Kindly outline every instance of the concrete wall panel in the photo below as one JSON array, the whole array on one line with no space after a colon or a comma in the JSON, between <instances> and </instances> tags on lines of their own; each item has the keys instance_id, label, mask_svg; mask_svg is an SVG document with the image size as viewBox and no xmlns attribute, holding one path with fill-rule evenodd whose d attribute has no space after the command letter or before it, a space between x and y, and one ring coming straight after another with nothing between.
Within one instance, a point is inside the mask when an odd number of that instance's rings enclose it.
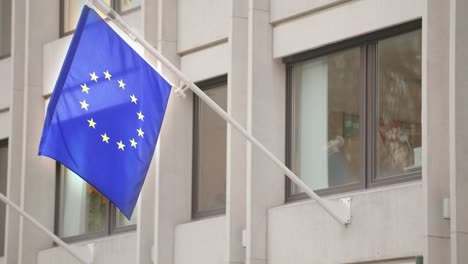
<instances>
[{"instance_id":1,"label":"concrete wall panel","mask_svg":"<svg viewBox=\"0 0 468 264\"><path fill-rule=\"evenodd\" d=\"M224 259L225 237L225 223L226 219L223 215L222 217L211 218L180 225L176 227L175 234L174 264L191 264L195 263L214 264L223 263Z\"/></svg>"},{"instance_id":2,"label":"concrete wall panel","mask_svg":"<svg viewBox=\"0 0 468 264\"><path fill-rule=\"evenodd\" d=\"M344 2L351 1L349 0L292 0L288 1L280 0L270 0L271 13L270 14L270 20L272 23L276 23L298 16L302 14L314 12L331 6L340 4Z\"/></svg>"},{"instance_id":3,"label":"concrete wall panel","mask_svg":"<svg viewBox=\"0 0 468 264\"><path fill-rule=\"evenodd\" d=\"M0 60L0 78L1 82L0 89L0 110L10 107L11 103L12 79L12 62L11 58L5 58L7 59Z\"/></svg>"},{"instance_id":4,"label":"concrete wall panel","mask_svg":"<svg viewBox=\"0 0 468 264\"><path fill-rule=\"evenodd\" d=\"M388 27L394 25L420 18L423 14L423 0L405 1L407 0L363 0L359 1L352 1L336 6L293 20L278 25L274 28L273 47L274 45L273 55L275 58L282 57L323 46L332 43Z\"/></svg>"},{"instance_id":5,"label":"concrete wall panel","mask_svg":"<svg viewBox=\"0 0 468 264\"><path fill-rule=\"evenodd\" d=\"M73 34L68 36L46 44L43 49L43 95L50 95L53 90L59 74L70 44Z\"/></svg>"},{"instance_id":6,"label":"concrete wall panel","mask_svg":"<svg viewBox=\"0 0 468 264\"><path fill-rule=\"evenodd\" d=\"M185 55L180 58L181 71L188 75L192 81L200 81L228 73L229 54L227 41L220 44L213 46L209 48L200 50L196 52L190 53Z\"/></svg>"},{"instance_id":7,"label":"concrete wall panel","mask_svg":"<svg viewBox=\"0 0 468 264\"><path fill-rule=\"evenodd\" d=\"M422 255L424 242L422 186L420 182L406 184L355 193L344 196L352 198L352 223L347 227L340 225L313 201L306 201L287 205L275 208L269 210L269 260L270 264L303 263L348 263Z\"/></svg>"},{"instance_id":8,"label":"concrete wall panel","mask_svg":"<svg viewBox=\"0 0 468 264\"><path fill-rule=\"evenodd\" d=\"M120 264L135 263L136 257L136 232L98 240L74 245L74 248L80 251L85 250L84 247L89 247L94 248L94 264L108 264L106 263ZM37 264L61 264L65 263L70 264L81 264L77 260L60 247L55 247L39 252Z\"/></svg>"},{"instance_id":9,"label":"concrete wall panel","mask_svg":"<svg viewBox=\"0 0 468 264\"><path fill-rule=\"evenodd\" d=\"M216 42L222 39L227 38L229 25L229 0L199 0L195 1L191 0L179 0L178 3L177 45L177 49L179 53L199 47L211 43Z\"/></svg>"}]
</instances>

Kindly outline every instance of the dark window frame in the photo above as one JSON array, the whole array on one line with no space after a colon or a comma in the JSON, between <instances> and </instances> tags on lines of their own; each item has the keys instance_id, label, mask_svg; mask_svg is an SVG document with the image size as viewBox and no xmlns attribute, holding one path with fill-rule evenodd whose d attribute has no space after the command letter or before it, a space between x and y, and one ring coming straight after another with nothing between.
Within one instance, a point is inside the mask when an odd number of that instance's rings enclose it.
<instances>
[{"instance_id":1,"label":"dark window frame","mask_svg":"<svg viewBox=\"0 0 468 264\"><path fill-rule=\"evenodd\" d=\"M204 211L200 211L198 207L198 168L199 164L198 155L199 146L198 142L199 120L199 111L200 99L194 93L193 100L193 130L192 167L192 213L192 219L197 220L202 218L211 217L219 215L225 214L226 210L226 206L223 208L212 210ZM209 89L218 87L223 85L227 85L227 74L204 81L198 82L197 85L201 90L205 91Z\"/></svg>"},{"instance_id":2,"label":"dark window frame","mask_svg":"<svg viewBox=\"0 0 468 264\"><path fill-rule=\"evenodd\" d=\"M59 37L61 38L70 35L74 33L75 29L70 31L65 31L64 28L65 22L64 24L65 17L64 13L65 3L66 0L60 0L59 11L60 16L59 27ZM124 11L120 10L122 9L121 4L119 0L111 0L111 6L115 11L121 15L126 15L126 14L134 12L141 9L141 5L132 8Z\"/></svg>"},{"instance_id":3,"label":"dark window frame","mask_svg":"<svg viewBox=\"0 0 468 264\"><path fill-rule=\"evenodd\" d=\"M61 239L68 243L70 243L88 240L105 237L115 234L133 231L136 230L137 226L136 224L122 227L117 227L116 224L117 209L109 200L106 212L106 222L104 227L102 231L92 232L77 235L73 236L61 237ZM61 192L62 182L61 180L64 173L65 166L57 162L56 165L56 177L55 200L54 233L59 236L60 224Z\"/></svg>"},{"instance_id":4,"label":"dark window frame","mask_svg":"<svg viewBox=\"0 0 468 264\"><path fill-rule=\"evenodd\" d=\"M6 210L7 206L6 205L2 203L1 206L5 212L4 226L0 228L3 228L3 231L4 237L0 237L0 240L3 240L4 247L6 244L6 220ZM9 152L9 138L4 138L6 139L0 139L0 148L6 147L8 152ZM4 257L5 253L5 246L4 248L0 248L0 257ZM8 181L8 171L6 176L5 174L6 180L5 178L5 183L9 182ZM7 185L4 186L5 190L3 194L6 195L7 189L6 190ZM7 165L7 170L8 168L8 163Z\"/></svg>"},{"instance_id":5,"label":"dark window frame","mask_svg":"<svg viewBox=\"0 0 468 264\"><path fill-rule=\"evenodd\" d=\"M10 12L10 44L10 48L8 52L9 53L1 54L0 55L0 60L6 59L10 57L11 57L12 49L12 30L13 20L12 22L13 16L13 0L11 0L10 3L11 7Z\"/></svg>"},{"instance_id":6,"label":"dark window frame","mask_svg":"<svg viewBox=\"0 0 468 264\"><path fill-rule=\"evenodd\" d=\"M377 43L382 40L414 31L421 30L423 22L419 19L385 29L329 45L316 49L297 54L284 58L282 62L286 64L286 109L285 158L287 167L291 169L292 131L292 69L295 64L331 54L336 52L359 47L361 52L360 59L361 70L360 83L361 99L360 108L360 115L365 122L360 122L360 138L361 142L360 146L361 162L360 169L361 173L359 182L341 186L331 187L326 189L316 190L317 195L328 195L340 193L405 182L419 180L422 178L422 170L383 178L376 178L377 174L378 166L376 162L376 143L375 134L376 130L375 121L375 112L377 105L376 93L377 85L376 75L377 67ZM285 201L290 202L310 198L304 193L292 194L291 190L292 182L285 176Z\"/></svg>"}]
</instances>

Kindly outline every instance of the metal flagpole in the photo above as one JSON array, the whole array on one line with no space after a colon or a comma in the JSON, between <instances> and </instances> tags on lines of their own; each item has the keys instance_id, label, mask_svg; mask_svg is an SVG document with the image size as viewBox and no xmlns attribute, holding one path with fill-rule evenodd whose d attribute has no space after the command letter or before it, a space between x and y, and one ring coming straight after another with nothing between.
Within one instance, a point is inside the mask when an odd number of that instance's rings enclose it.
<instances>
[{"instance_id":1,"label":"metal flagpole","mask_svg":"<svg viewBox=\"0 0 468 264\"><path fill-rule=\"evenodd\" d=\"M67 244L62 240L50 231L30 215L14 203L7 198L7 197L0 193L0 201L4 202L8 206L18 212L20 215L28 220L39 229L42 231L56 243L63 248L79 261L84 264L92 264L93 260L91 255L86 256L82 256L74 250Z\"/></svg>"},{"instance_id":2,"label":"metal flagpole","mask_svg":"<svg viewBox=\"0 0 468 264\"><path fill-rule=\"evenodd\" d=\"M182 80L185 85L176 89L176 93L183 95L184 91L189 89L193 92L212 109L227 122L240 132L249 142L258 148L272 161L296 184L305 191L307 195L317 201L317 203L337 221L342 224L346 225L351 223L350 204L350 198L342 199L338 201L326 200L319 196L296 175L288 168L271 152L226 112L219 106L197 86L186 76L149 43L134 30L110 7L101 0L88 0L87 5L100 11L106 15L124 32L134 41L139 43L162 63Z\"/></svg>"}]
</instances>

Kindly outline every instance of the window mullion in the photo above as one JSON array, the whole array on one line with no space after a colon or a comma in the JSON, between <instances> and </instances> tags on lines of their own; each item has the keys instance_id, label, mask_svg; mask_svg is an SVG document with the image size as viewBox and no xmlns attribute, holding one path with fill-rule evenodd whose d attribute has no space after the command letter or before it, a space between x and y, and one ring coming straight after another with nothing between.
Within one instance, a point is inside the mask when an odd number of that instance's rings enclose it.
<instances>
[{"instance_id":1,"label":"window mullion","mask_svg":"<svg viewBox=\"0 0 468 264\"><path fill-rule=\"evenodd\" d=\"M370 185L375 177L376 169L376 153L377 155L376 146L376 125L378 113L377 104L378 104L377 87L377 42L367 43L366 62L366 89L367 99L366 103L367 111L366 122L367 126L366 133L367 148L366 159L367 164L366 169L366 181L367 187Z\"/></svg>"},{"instance_id":2,"label":"window mullion","mask_svg":"<svg viewBox=\"0 0 468 264\"><path fill-rule=\"evenodd\" d=\"M367 81L367 62L368 58L367 51L367 45L363 44L361 47L360 66L360 114L361 118L359 123L360 137L361 144L360 145L360 151L361 155L360 168L361 173L360 182L360 188L364 189L368 186L366 181L368 176L367 163L368 165L367 156L367 148L368 144L367 139L367 121L369 114L369 109L367 104L368 100Z\"/></svg>"}]
</instances>

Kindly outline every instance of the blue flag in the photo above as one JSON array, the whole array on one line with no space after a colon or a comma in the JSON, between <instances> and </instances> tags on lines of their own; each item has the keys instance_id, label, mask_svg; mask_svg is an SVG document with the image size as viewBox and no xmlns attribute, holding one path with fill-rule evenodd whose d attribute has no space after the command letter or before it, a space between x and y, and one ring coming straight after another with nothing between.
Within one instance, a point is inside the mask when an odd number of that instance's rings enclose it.
<instances>
[{"instance_id":1,"label":"blue flag","mask_svg":"<svg viewBox=\"0 0 468 264\"><path fill-rule=\"evenodd\" d=\"M93 10L85 5L81 15L49 104L39 148L39 155L48 156L60 162L102 193L130 220L152 158L163 120L171 88L170 84L143 59Z\"/></svg>"}]
</instances>

